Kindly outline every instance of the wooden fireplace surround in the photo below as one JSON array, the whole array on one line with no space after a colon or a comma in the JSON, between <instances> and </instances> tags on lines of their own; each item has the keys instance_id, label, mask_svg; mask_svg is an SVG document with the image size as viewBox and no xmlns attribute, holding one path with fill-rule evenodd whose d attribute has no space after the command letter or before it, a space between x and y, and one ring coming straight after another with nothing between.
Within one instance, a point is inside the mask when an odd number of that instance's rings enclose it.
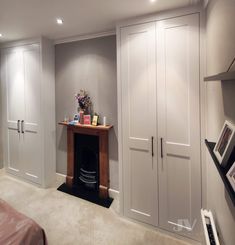
<instances>
[{"instance_id":1,"label":"wooden fireplace surround","mask_svg":"<svg viewBox=\"0 0 235 245\"><path fill-rule=\"evenodd\" d=\"M98 136L99 138L99 194L100 198L109 198L108 192L109 186L109 165L108 142L108 138L109 130L114 126L102 126L80 125L82 124L74 125L70 125L66 122L62 122L58 124L68 127L67 128L67 168L66 185L71 188L73 186L74 174L74 138L74 134L82 134Z\"/></svg>"}]
</instances>

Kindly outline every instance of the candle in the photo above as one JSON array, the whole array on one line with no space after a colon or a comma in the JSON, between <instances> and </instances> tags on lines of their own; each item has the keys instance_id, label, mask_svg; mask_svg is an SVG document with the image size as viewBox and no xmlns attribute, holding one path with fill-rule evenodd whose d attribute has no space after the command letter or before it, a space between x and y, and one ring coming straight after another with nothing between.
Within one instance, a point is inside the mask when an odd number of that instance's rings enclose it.
<instances>
[{"instance_id":1,"label":"candle","mask_svg":"<svg viewBox=\"0 0 235 245\"><path fill-rule=\"evenodd\" d=\"M103 117L103 126L106 126L107 122L107 118L105 117Z\"/></svg>"}]
</instances>

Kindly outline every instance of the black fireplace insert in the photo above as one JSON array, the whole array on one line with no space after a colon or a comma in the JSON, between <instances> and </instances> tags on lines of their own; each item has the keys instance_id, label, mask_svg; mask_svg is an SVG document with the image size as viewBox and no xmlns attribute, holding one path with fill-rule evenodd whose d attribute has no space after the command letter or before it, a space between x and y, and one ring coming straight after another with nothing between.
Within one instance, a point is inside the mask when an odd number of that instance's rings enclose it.
<instances>
[{"instance_id":1,"label":"black fireplace insert","mask_svg":"<svg viewBox=\"0 0 235 245\"><path fill-rule=\"evenodd\" d=\"M99 188L99 139L97 136L80 134L75 134L75 142L75 148L74 167L74 184L75 186L84 188L84 189L98 192Z\"/></svg>"}]
</instances>

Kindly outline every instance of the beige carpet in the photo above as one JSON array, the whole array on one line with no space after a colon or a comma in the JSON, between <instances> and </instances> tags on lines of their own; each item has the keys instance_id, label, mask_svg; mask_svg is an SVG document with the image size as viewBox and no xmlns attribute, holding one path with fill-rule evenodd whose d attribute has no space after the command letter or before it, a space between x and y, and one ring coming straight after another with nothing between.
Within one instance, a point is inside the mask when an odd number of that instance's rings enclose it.
<instances>
[{"instance_id":1,"label":"beige carpet","mask_svg":"<svg viewBox=\"0 0 235 245\"><path fill-rule=\"evenodd\" d=\"M48 239L49 245L61 245L65 244L74 245L120 245L137 245L141 244L166 245L184 245L191 244L169 236L153 229L137 224L119 216L115 209L117 209L117 202L113 203L110 209L107 209L72 196L63 193L56 190L56 188L45 189L41 189L29 184L19 181L0 172L0 198L6 201L16 209L34 220L44 228Z\"/></svg>"}]
</instances>

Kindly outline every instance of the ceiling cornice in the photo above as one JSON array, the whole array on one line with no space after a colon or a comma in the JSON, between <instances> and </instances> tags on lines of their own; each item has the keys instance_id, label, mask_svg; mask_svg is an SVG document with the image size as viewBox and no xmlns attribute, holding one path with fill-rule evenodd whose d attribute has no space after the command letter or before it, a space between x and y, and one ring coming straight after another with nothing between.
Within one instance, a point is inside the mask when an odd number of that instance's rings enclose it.
<instances>
[{"instance_id":1,"label":"ceiling cornice","mask_svg":"<svg viewBox=\"0 0 235 245\"><path fill-rule=\"evenodd\" d=\"M54 44L56 45L60 44L73 42L85 40L97 38L102 37L116 35L116 31L114 30L110 30L108 31L102 32L90 34L82 35L75 36L66 38L58 39L54 40Z\"/></svg>"}]
</instances>

